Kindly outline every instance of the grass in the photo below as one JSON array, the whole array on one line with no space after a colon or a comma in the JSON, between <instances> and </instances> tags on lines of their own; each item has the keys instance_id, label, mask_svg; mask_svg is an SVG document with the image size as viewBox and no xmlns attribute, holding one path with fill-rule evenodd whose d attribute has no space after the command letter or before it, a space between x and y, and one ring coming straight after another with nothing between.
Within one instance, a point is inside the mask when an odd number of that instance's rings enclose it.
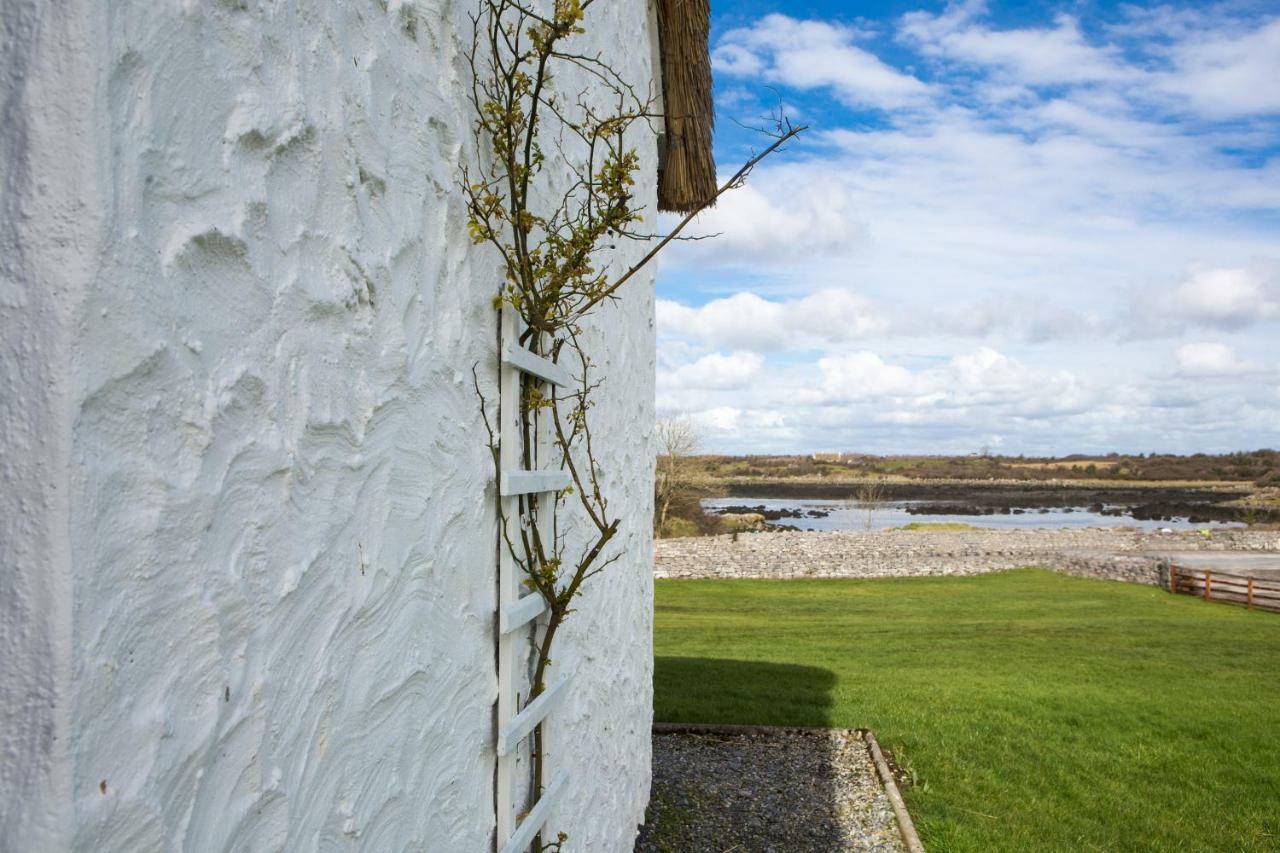
<instances>
[{"instance_id":1,"label":"grass","mask_svg":"<svg viewBox=\"0 0 1280 853\"><path fill-rule=\"evenodd\" d=\"M960 522L911 522L900 527L901 530L910 531L928 532L935 531L972 531L981 529L971 524Z\"/></svg>"},{"instance_id":2,"label":"grass","mask_svg":"<svg viewBox=\"0 0 1280 853\"><path fill-rule=\"evenodd\" d=\"M1280 850L1280 617L1128 584L1072 578L1035 569L968 578L782 581L657 581L655 718L662 721L869 727L915 783L903 791L927 850L940 851Z\"/></svg>"}]
</instances>

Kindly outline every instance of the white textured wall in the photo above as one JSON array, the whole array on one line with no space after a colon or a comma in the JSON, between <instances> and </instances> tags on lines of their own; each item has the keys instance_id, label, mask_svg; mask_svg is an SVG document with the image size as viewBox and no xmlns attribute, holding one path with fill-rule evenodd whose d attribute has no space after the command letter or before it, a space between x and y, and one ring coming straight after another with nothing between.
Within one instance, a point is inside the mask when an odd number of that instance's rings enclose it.
<instances>
[{"instance_id":1,"label":"white textured wall","mask_svg":"<svg viewBox=\"0 0 1280 853\"><path fill-rule=\"evenodd\" d=\"M495 559L491 474L469 370L475 362L494 391L493 260L468 244L456 184L461 158L470 156L460 40L470 2L274 3L14 0L3 5L3 200L0 204L0 561L0 826L0 850L487 850L492 843ZM593 582L558 647L557 668L577 670L575 692L551 725L552 758L578 770L556 823L576 850L627 850L648 795L651 598L649 522L653 352L651 280L640 280L600 318L607 381L596 414L629 556ZM651 52L634 48L649 26L643 2L630 0L592 10L593 45L615 54L628 77L647 81ZM653 144L645 141L646 176L653 174Z\"/></svg>"}]
</instances>

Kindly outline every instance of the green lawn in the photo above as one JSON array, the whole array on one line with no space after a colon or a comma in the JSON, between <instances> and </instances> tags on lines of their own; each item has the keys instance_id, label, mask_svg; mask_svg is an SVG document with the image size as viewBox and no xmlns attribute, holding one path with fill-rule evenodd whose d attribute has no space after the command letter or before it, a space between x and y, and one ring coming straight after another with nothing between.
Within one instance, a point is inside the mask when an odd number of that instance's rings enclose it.
<instances>
[{"instance_id":1,"label":"green lawn","mask_svg":"<svg viewBox=\"0 0 1280 853\"><path fill-rule=\"evenodd\" d=\"M780 581L657 581L655 711L657 721L869 727L916 781L903 794L929 851L1280 850L1280 617L1127 584L1079 579L1031 569L971 578Z\"/></svg>"}]
</instances>

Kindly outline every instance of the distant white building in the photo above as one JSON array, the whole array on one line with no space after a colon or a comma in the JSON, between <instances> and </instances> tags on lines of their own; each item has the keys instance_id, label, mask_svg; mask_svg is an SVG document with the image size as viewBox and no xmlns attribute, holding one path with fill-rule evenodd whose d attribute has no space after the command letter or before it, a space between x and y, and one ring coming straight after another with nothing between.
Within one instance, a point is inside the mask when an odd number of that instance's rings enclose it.
<instances>
[{"instance_id":1,"label":"distant white building","mask_svg":"<svg viewBox=\"0 0 1280 853\"><path fill-rule=\"evenodd\" d=\"M494 258L467 241L459 165L472 156L464 47L471 4L437 0L303 4L126 0L14 0L3 5L0 259L0 851L339 850L485 851L495 849L496 547L492 467L470 371L492 392L497 373ZM629 850L648 797L651 706L651 487L654 354L652 279L629 288L594 328L603 375L596 431L627 557L592 582L561 643L556 666L576 677L549 730L549 756L571 779L551 825L570 832L569 850ZM583 51L608 51L625 77L643 85L655 79L656 14L640 0L593 5ZM658 144L645 143L641 198L656 208ZM645 247L626 243L618 251L635 260Z\"/></svg>"}]
</instances>

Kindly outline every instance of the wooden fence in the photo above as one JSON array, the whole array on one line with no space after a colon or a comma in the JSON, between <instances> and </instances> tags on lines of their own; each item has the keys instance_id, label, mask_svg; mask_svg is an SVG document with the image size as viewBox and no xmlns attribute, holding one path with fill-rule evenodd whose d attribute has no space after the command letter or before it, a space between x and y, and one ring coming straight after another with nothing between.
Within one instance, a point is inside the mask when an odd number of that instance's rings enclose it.
<instances>
[{"instance_id":1,"label":"wooden fence","mask_svg":"<svg viewBox=\"0 0 1280 853\"><path fill-rule=\"evenodd\" d=\"M1190 569L1171 564L1169 568L1169 587L1171 592L1201 596L1206 601L1217 601L1244 605L1249 608L1280 612L1280 579L1259 578L1227 572L1204 569Z\"/></svg>"}]
</instances>

